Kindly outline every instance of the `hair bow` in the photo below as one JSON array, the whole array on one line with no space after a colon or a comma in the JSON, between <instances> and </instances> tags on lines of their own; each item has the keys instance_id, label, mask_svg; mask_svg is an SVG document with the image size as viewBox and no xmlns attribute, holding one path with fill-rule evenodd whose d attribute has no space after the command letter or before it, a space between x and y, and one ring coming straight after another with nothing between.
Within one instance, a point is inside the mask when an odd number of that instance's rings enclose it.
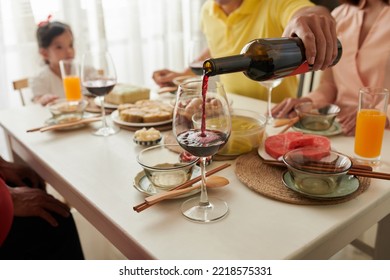
<instances>
[{"instance_id":1,"label":"hair bow","mask_svg":"<svg viewBox=\"0 0 390 280\"><path fill-rule=\"evenodd\" d=\"M47 17L47 19L38 23L38 27L41 27L46 25L51 21L49 20L53 17L52 16L50 13Z\"/></svg>"}]
</instances>

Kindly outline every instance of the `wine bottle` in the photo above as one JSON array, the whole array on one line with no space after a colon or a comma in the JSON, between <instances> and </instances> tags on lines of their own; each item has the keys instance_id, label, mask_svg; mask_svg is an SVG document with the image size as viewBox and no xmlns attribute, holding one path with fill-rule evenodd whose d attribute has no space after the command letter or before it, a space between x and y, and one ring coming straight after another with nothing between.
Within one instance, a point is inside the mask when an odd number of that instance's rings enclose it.
<instances>
[{"instance_id":1,"label":"wine bottle","mask_svg":"<svg viewBox=\"0 0 390 280\"><path fill-rule=\"evenodd\" d=\"M297 37L291 38L279 38L257 39L253 40L246 44L242 50L240 55L236 55L210 59L206 60L203 64L204 75L211 76L236 72L243 72L249 78L256 81L262 81L272 79L276 79L312 71L312 66L308 64L305 55L305 49L302 41ZM333 66L340 60L342 53L342 45L338 39L338 54L332 65Z\"/></svg>"}]
</instances>

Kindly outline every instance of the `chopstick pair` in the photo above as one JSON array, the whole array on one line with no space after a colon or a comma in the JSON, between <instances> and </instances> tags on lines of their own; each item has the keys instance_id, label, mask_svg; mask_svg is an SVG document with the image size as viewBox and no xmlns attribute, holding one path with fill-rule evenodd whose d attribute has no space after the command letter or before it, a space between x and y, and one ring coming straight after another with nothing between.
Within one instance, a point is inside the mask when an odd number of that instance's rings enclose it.
<instances>
[{"instance_id":1,"label":"chopstick pair","mask_svg":"<svg viewBox=\"0 0 390 280\"><path fill-rule=\"evenodd\" d=\"M198 176L172 189L171 188L171 192L173 190L183 189L190 186L195 183L201 180L201 176ZM155 204L156 204L160 201L158 201L154 203L150 203L150 204L145 201L133 207L133 210L139 213ZM226 163L206 172L206 177L207 177L216 173L230 166L232 164Z\"/></svg>"},{"instance_id":2,"label":"chopstick pair","mask_svg":"<svg viewBox=\"0 0 390 280\"><path fill-rule=\"evenodd\" d=\"M290 128L296 123L299 121L299 117L293 117L295 118L287 119L282 119L278 121L279 120L276 120L274 126L275 128L283 126L286 126L278 133L281 134L285 132Z\"/></svg>"},{"instance_id":3,"label":"chopstick pair","mask_svg":"<svg viewBox=\"0 0 390 280\"><path fill-rule=\"evenodd\" d=\"M69 127L76 125L89 123L101 120L101 116L99 116L95 117L87 118L71 122L62 123L60 124L48 125L35 128L27 130L26 132L34 132L38 131L43 132L51 130Z\"/></svg>"},{"instance_id":4,"label":"chopstick pair","mask_svg":"<svg viewBox=\"0 0 390 280\"><path fill-rule=\"evenodd\" d=\"M390 174L388 173L378 172L372 171L372 167L365 165L353 164L351 168L346 174L364 177L377 179L390 180ZM274 160L270 160L262 159L262 161L266 164L277 166L286 167L285 163L281 161ZM314 171L330 171L330 169L327 170L322 164L320 168L320 166L311 166L310 168Z\"/></svg>"}]
</instances>

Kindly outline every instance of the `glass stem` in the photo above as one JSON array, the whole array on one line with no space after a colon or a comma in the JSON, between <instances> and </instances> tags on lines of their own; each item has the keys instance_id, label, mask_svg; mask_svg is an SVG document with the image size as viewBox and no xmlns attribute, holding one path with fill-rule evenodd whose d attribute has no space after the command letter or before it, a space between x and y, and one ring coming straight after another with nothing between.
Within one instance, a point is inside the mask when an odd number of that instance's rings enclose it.
<instances>
[{"instance_id":1,"label":"glass stem","mask_svg":"<svg viewBox=\"0 0 390 280\"><path fill-rule=\"evenodd\" d=\"M101 102L101 109L102 121L102 125L104 128L108 127L107 121L105 113L104 100L104 96L103 96L100 98Z\"/></svg>"},{"instance_id":2,"label":"glass stem","mask_svg":"<svg viewBox=\"0 0 390 280\"><path fill-rule=\"evenodd\" d=\"M201 177L201 192L199 205L202 206L209 206L209 202L207 193L206 178L206 172L205 168L206 164L206 157L201 157L200 159Z\"/></svg>"},{"instance_id":3,"label":"glass stem","mask_svg":"<svg viewBox=\"0 0 390 280\"><path fill-rule=\"evenodd\" d=\"M267 124L271 124L270 123L272 119L271 106L272 101L271 103L272 93L272 87L268 86L267 85L268 97L268 101L267 106L268 108Z\"/></svg>"}]
</instances>

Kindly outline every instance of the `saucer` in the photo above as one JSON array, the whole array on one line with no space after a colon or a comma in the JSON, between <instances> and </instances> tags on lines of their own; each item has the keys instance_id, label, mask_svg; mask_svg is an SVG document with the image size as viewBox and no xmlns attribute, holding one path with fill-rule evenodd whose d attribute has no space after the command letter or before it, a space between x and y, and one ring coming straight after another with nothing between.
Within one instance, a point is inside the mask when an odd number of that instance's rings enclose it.
<instances>
[{"instance_id":1,"label":"saucer","mask_svg":"<svg viewBox=\"0 0 390 280\"><path fill-rule=\"evenodd\" d=\"M156 188L152 185L144 172L145 171L140 171L135 177L133 181L133 185L135 189L136 189L140 192L145 194L149 196L159 193L163 193L167 191L161 190ZM199 188L182 195L171 198L172 199L182 198L186 197L191 196L199 192L200 192L200 188ZM191 178L192 179L200 175L200 168L196 165Z\"/></svg>"},{"instance_id":2,"label":"saucer","mask_svg":"<svg viewBox=\"0 0 390 280\"><path fill-rule=\"evenodd\" d=\"M303 191L296 187L292 180L291 174L287 171L282 174L282 180L285 186L291 190L310 198L317 199L336 199L344 197L353 193L358 189L360 184L358 178L352 175L344 175L341 180L340 185L335 191L329 194L320 195L310 194Z\"/></svg>"},{"instance_id":3,"label":"saucer","mask_svg":"<svg viewBox=\"0 0 390 280\"><path fill-rule=\"evenodd\" d=\"M303 127L300 122L295 123L293 127L292 128L297 131L299 131L305 133L320 135L325 136L334 136L342 133L342 129L340 124L336 121L334 121L332 125L329 129L322 131L320 131L310 130Z\"/></svg>"}]
</instances>

